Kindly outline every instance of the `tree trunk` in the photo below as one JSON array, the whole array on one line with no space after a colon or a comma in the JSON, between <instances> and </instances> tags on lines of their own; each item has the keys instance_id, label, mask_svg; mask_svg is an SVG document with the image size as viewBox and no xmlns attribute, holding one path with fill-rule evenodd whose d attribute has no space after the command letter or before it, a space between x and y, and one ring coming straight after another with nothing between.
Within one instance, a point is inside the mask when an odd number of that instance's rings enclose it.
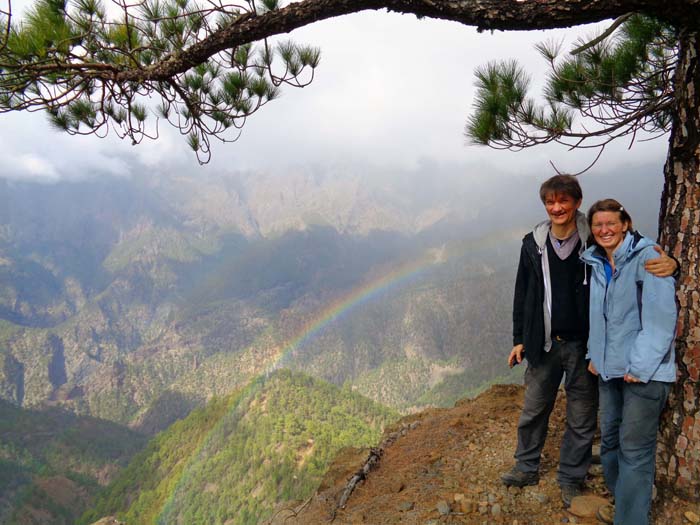
<instances>
[{"instance_id":1,"label":"tree trunk","mask_svg":"<svg viewBox=\"0 0 700 525\"><path fill-rule=\"evenodd\" d=\"M677 297L680 306L676 347L679 375L669 400L670 407L662 418L658 458L658 477L661 488L671 489L677 494L695 499L700 498L700 285L700 130L700 33L681 29L680 38L680 58L675 77L676 108L670 140L667 160L664 169L665 182L660 211L660 244L681 262L681 276L678 284Z\"/></svg>"}]
</instances>

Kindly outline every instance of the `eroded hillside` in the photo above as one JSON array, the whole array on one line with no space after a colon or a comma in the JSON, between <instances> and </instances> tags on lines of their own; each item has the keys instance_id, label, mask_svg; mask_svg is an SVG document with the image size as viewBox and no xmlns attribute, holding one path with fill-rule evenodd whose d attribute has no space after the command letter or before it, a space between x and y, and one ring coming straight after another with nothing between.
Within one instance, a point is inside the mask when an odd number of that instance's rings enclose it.
<instances>
[{"instance_id":1,"label":"eroded hillside","mask_svg":"<svg viewBox=\"0 0 700 525\"><path fill-rule=\"evenodd\" d=\"M539 486L505 489L498 476L512 466L517 420L522 405L523 387L511 385L496 385L475 399L460 401L451 409L431 409L403 419L384 433L383 452L377 465L351 494L345 508L336 508L348 481L368 457L368 450L347 449L337 457L315 495L306 501L278 508L272 523L276 525L335 523L385 525L398 523L415 524L470 524L547 525L563 523L593 524L598 523L592 512L607 497L599 465L592 465L586 485L585 497L577 500L569 511L563 508L556 479L556 468L565 415L564 393L560 395L551 419ZM657 525L678 525L690 523L700 515L700 505L661 494L655 506L653 523Z\"/></svg>"}]
</instances>

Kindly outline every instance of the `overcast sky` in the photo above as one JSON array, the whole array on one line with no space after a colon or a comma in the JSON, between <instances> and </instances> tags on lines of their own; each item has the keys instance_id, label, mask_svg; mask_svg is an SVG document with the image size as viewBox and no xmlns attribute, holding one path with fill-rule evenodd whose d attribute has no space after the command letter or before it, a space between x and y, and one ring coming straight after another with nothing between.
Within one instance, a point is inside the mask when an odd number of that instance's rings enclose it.
<instances>
[{"instance_id":1,"label":"overcast sky","mask_svg":"<svg viewBox=\"0 0 700 525\"><path fill-rule=\"evenodd\" d=\"M73 137L51 130L44 114L0 114L0 177L55 179L80 177L102 173L122 174L140 171L234 172L240 170L281 170L289 166L367 164L408 170L426 161L459 165L486 172L554 174L548 161L552 160L561 171L579 171L592 159L590 151L584 154L571 153L560 147L539 147L514 154L466 144L463 129L473 103L473 70L490 60L515 57L532 71L536 86L545 73L545 66L532 44L549 38L575 40L575 36L593 33L593 29L478 34L475 29L455 23L380 12L366 12L325 21L293 32L294 40L321 47L323 55L313 83L305 89L286 88L281 97L250 118L238 143L214 145L212 163L201 167L178 132L161 125L161 138L135 146L111 136L104 140L93 137ZM594 171L602 172L648 164L663 165L667 139L637 145L630 153L626 143L610 149Z\"/></svg>"}]
</instances>

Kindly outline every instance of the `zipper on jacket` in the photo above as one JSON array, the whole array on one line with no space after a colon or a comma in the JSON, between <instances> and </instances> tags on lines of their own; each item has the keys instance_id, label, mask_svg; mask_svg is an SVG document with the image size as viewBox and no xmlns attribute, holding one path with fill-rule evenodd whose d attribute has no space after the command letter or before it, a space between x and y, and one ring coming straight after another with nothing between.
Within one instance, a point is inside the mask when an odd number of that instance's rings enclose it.
<instances>
[{"instance_id":1,"label":"zipper on jacket","mask_svg":"<svg viewBox=\"0 0 700 525\"><path fill-rule=\"evenodd\" d=\"M588 263L582 260L581 262L583 263L584 269L584 277L583 284L585 287L588 283L587 279L587 275ZM582 239L580 241L581 243L581 247L579 251L579 258L587 248L587 242L586 242Z\"/></svg>"},{"instance_id":2,"label":"zipper on jacket","mask_svg":"<svg viewBox=\"0 0 700 525\"><path fill-rule=\"evenodd\" d=\"M604 337L603 342L603 354L602 358L603 364L603 371L599 371L599 373L603 374L607 379L608 375L606 369L607 358L608 348L607 340L608 328L608 293L611 288L612 278L608 282L606 277L606 283L605 288L603 310L603 315L605 323ZM603 269L604 273L605 271L604 267Z\"/></svg>"}]
</instances>

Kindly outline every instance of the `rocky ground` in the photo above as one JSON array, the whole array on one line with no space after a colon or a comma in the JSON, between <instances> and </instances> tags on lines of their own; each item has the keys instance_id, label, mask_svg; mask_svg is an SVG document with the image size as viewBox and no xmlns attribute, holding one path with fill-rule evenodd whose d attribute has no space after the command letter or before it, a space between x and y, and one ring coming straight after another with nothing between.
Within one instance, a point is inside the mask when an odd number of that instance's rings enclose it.
<instances>
[{"instance_id":1,"label":"rocky ground","mask_svg":"<svg viewBox=\"0 0 700 525\"><path fill-rule=\"evenodd\" d=\"M504 488L498 476L512 466L518 415L522 406L523 387L511 385L497 385L474 400L463 400L451 409L432 409L406 418L386 433L381 456L375 466L351 494L344 509L336 509L349 480L368 458L368 450L346 450L336 460L316 493L310 500L278 509L271 523L275 525L338 523L347 524L484 524L531 525L569 523L588 524L598 523L594 516L595 510L607 497L600 465L592 465L584 496L576 499L570 509L564 509L556 479L556 467L565 416L563 391L550 420L549 436L545 448L539 485L522 488ZM655 504L652 523L656 525L681 525L700 522L700 504L673 498L660 498Z\"/></svg>"}]
</instances>

